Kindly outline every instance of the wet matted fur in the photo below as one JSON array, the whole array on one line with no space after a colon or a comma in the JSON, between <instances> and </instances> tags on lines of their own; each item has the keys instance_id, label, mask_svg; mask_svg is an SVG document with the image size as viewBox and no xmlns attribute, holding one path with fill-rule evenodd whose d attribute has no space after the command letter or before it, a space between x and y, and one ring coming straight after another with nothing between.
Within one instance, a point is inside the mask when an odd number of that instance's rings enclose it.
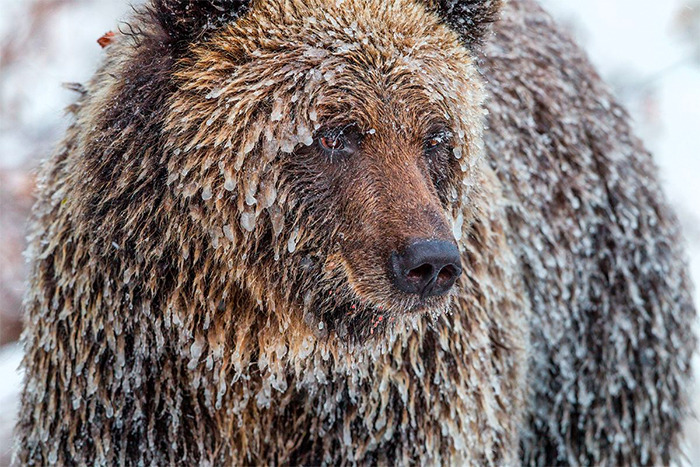
<instances>
[{"instance_id":1,"label":"wet matted fur","mask_svg":"<svg viewBox=\"0 0 700 467\"><path fill-rule=\"evenodd\" d=\"M513 464L667 463L676 458L693 340L689 327L694 316L676 221L660 193L651 158L631 133L625 116L583 56L534 3L524 0L506 5L492 35L486 33L502 5L496 1L218 1L154 0L107 49L105 61L71 110L75 120L58 152L45 164L29 254L33 263L25 337L27 374L18 430L18 460L22 463L345 463L424 463ZM450 296L421 300L394 290L385 259L414 238L449 238L460 246L464 272ZM360 145L355 158L325 157L317 149L318 136L335 127L354 132ZM447 141L442 151L424 158L424 141L438 127Z\"/></svg>"}]
</instances>

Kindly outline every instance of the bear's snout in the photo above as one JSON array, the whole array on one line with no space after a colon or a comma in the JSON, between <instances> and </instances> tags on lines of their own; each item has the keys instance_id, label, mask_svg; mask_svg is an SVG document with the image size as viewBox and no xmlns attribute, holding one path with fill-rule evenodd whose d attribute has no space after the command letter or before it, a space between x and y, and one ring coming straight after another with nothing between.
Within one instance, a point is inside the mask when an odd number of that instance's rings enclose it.
<instances>
[{"instance_id":1,"label":"bear's snout","mask_svg":"<svg viewBox=\"0 0 700 467\"><path fill-rule=\"evenodd\" d=\"M393 273L394 285L400 290L407 293L420 295L422 299L434 296L446 295L462 272L459 250L453 242L438 240L420 240L412 243L400 253L394 252L391 256L391 269Z\"/></svg>"}]
</instances>

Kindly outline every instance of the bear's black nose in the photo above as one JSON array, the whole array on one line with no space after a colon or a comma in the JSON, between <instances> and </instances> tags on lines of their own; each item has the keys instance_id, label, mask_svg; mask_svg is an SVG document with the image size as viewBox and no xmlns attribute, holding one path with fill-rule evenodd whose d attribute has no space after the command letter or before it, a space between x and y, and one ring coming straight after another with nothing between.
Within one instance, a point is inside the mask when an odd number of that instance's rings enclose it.
<instances>
[{"instance_id":1,"label":"bear's black nose","mask_svg":"<svg viewBox=\"0 0 700 467\"><path fill-rule=\"evenodd\" d=\"M393 253L391 259L395 286L403 292L420 295L423 299L428 297L446 294L453 285L462 271L459 250L453 242L434 240L423 240L412 243L401 253Z\"/></svg>"}]
</instances>

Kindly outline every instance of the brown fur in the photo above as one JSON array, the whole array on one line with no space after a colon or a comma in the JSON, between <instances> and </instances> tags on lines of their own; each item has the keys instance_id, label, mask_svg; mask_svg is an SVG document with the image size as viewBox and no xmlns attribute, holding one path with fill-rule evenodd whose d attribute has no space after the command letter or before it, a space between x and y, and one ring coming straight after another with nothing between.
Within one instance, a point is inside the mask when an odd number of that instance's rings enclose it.
<instances>
[{"instance_id":1,"label":"brown fur","mask_svg":"<svg viewBox=\"0 0 700 467\"><path fill-rule=\"evenodd\" d=\"M537 211L551 204L522 189L512 177L540 143L529 139L565 100L560 99L543 110L522 109L532 88L518 85L506 57L485 65L487 85L477 71L475 51L500 2L326 1L195 2L158 0L131 23L135 34L117 36L107 49L105 62L74 107L75 120L60 151L45 166L32 243L33 272L25 340L27 377L19 423L19 460L23 463L345 463L412 463L515 464L522 449L526 462L669 460L675 451L675 434L636 455L639 439L666 427L677 433L679 416L657 416L658 425L634 430L619 446L572 437L556 398L567 393L566 374L543 364L542 355L567 365L542 349L541 332L570 310L575 314L583 301L554 299L562 308L543 306L542 290L557 288L530 273L537 238L526 234L536 220L557 228L573 215ZM421 299L394 289L387 258L418 237L457 241L465 271L450 296ZM640 307L663 321L673 312L672 294L687 300L687 287L634 269L632 275L653 285L654 294ZM363 137L358 152L346 160L323 157L315 143L325 128L350 127ZM520 20L539 21L543 13L527 3L509 8L495 44L514 43L508 35L518 31L537 52L543 40L521 26ZM563 409L587 435L606 428L584 416L627 417L627 402L641 392L635 390L608 410L576 403ZM673 385L687 375L687 351L670 370L660 401L635 403L640 413L651 417L666 402L683 411L682 391ZM450 141L435 158L425 157L424 140L436 126L450 128ZM676 250L657 259L675 279L684 273ZM594 375L584 384L600 384L602 395L613 394L616 377ZM658 237L674 238L673 219L659 213ZM528 357L538 372L531 383L532 405L526 406ZM591 213L586 220L603 228L619 221ZM630 131L617 120L609 139L626 139ZM562 265L551 278L568 285L570 271ZM661 195L653 191L647 201L664 213ZM546 23L544 28L557 44L569 44ZM588 143L598 155L608 154L593 135ZM485 104L491 108L490 129L484 134ZM586 263L583 255L566 257L573 267ZM580 361L608 356L605 347ZM558 139L579 151L585 142ZM583 108L574 126L586 122L589 110ZM693 338L687 333L678 339L688 349ZM621 305L631 296L609 293ZM666 348L668 337L646 348ZM609 266L595 263L590 270L611 271ZM594 176L581 185L592 188L599 182ZM597 82L593 72L585 68L585 79ZM545 425L549 441L537 440ZM686 304L681 324L693 313ZM568 341L547 341L543 344L567 346ZM584 176L598 171L586 165ZM649 383L646 373L634 381Z\"/></svg>"},{"instance_id":2,"label":"brown fur","mask_svg":"<svg viewBox=\"0 0 700 467\"><path fill-rule=\"evenodd\" d=\"M591 465L667 465L679 460L682 421L687 414L690 362L696 340L692 330L695 313L679 225L661 190L654 161L631 130L625 111L618 105L585 56L538 6L529 1L514 2L504 11L501 25L484 49L484 73L490 93L487 150L508 204L509 244L513 245L532 306L530 421L523 435L524 461L534 465L570 464ZM504 45L517 43L517 53Z\"/></svg>"}]
</instances>

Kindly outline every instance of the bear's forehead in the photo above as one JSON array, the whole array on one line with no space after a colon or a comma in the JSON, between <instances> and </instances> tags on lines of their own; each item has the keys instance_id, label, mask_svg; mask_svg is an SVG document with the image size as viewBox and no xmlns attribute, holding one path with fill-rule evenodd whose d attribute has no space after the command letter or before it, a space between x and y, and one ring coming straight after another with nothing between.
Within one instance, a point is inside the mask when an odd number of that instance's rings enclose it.
<instances>
[{"instance_id":1,"label":"bear's forehead","mask_svg":"<svg viewBox=\"0 0 700 467\"><path fill-rule=\"evenodd\" d=\"M197 61L192 68L191 78L201 81L218 80L223 85L239 92L244 89L249 96L264 98L272 94L302 99L299 94L311 94L315 104L321 104L320 112L338 113L343 104L351 110L369 106L391 113L394 108L409 105L434 111L446 93L457 92L448 88L469 74L459 70L460 66L471 64L471 58L455 34L422 6L411 1L360 2L317 0L301 2L263 1L255 3L251 11L213 37L211 41L196 48ZM236 87L225 85L231 82L238 82Z\"/></svg>"},{"instance_id":2,"label":"bear's forehead","mask_svg":"<svg viewBox=\"0 0 700 467\"><path fill-rule=\"evenodd\" d=\"M340 0L285 0L257 0L249 12L235 23L257 36L263 33L270 40L281 39L290 41L303 37L310 40L361 39L363 35L386 39L390 42L402 42L409 43L422 40L432 32L443 36L450 28L441 28L441 21L437 16L426 9L423 3L412 0L364 0L360 1Z\"/></svg>"},{"instance_id":3,"label":"bear's forehead","mask_svg":"<svg viewBox=\"0 0 700 467\"><path fill-rule=\"evenodd\" d=\"M296 59L301 62L320 61L329 57L341 58L370 72L375 71L387 73L404 68L432 66L436 71L450 59L454 62L467 54L455 33L420 3L411 0L375 1L323 0L295 1L261 0L243 17L222 32L221 39L241 48L245 55L270 62Z\"/></svg>"}]
</instances>

